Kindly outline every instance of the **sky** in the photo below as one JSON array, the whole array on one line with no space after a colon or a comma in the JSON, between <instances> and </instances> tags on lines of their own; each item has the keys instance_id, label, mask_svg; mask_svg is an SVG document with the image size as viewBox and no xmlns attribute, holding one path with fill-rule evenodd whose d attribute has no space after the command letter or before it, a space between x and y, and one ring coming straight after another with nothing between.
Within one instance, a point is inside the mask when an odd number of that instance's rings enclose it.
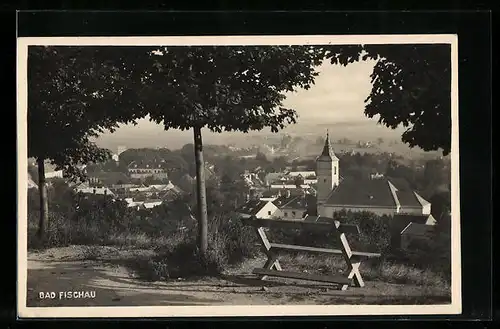
<instances>
[{"instance_id":1,"label":"sky","mask_svg":"<svg viewBox=\"0 0 500 329\"><path fill-rule=\"evenodd\" d=\"M288 127L282 131L292 134L322 134L328 129L332 138L365 139L375 139L380 136L397 138L401 134L401 130L395 131L377 124L377 118L370 119L364 115L364 102L372 90L370 76L376 61L362 61L343 66L326 63L317 68L319 75L315 80L315 84L308 90L299 90L294 93L287 94L283 106L295 109L298 115L297 123ZM172 149L181 147L187 143L192 143L192 131L184 131L174 130L164 131L162 126L143 118L136 126L130 125L123 126L112 134L104 134L96 141L100 146L115 149L117 145L123 145L129 148L140 147L166 147ZM203 131L204 143L223 143L227 141L236 143L240 138L245 138L245 133L235 132L217 134L207 131ZM271 133L267 128L261 132L254 134Z\"/></svg>"}]
</instances>

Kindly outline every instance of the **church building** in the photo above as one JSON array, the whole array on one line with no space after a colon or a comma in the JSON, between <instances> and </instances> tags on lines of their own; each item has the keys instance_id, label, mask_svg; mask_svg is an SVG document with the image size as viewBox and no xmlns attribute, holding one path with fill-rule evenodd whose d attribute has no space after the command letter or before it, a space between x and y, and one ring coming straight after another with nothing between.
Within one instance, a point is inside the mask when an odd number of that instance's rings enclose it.
<instances>
[{"instance_id":1,"label":"church building","mask_svg":"<svg viewBox=\"0 0 500 329\"><path fill-rule=\"evenodd\" d=\"M342 210L351 211L368 211L380 215L410 214L415 215L429 215L431 210L431 204L417 193L408 188L403 180L374 175L370 177L361 178L341 177L340 172L339 159L334 153L327 133L326 139L322 152L316 160L317 188L317 214L326 217L332 217L334 213Z\"/></svg>"}]
</instances>

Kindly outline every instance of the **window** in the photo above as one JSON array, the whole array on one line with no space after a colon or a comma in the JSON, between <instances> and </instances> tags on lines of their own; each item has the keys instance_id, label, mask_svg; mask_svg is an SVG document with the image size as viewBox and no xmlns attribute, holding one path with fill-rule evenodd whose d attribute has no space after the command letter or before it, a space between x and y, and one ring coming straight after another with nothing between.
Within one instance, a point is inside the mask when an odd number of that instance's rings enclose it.
<instances>
[{"instance_id":1,"label":"window","mask_svg":"<svg viewBox=\"0 0 500 329\"><path fill-rule=\"evenodd\" d=\"M324 180L325 184L327 180L325 178Z\"/></svg>"},{"instance_id":2,"label":"window","mask_svg":"<svg viewBox=\"0 0 500 329\"><path fill-rule=\"evenodd\" d=\"M271 211L268 211L268 215L271 215Z\"/></svg>"},{"instance_id":3,"label":"window","mask_svg":"<svg viewBox=\"0 0 500 329\"><path fill-rule=\"evenodd\" d=\"M292 216L295 216L296 214L296 212L294 211L292 211Z\"/></svg>"},{"instance_id":4,"label":"window","mask_svg":"<svg viewBox=\"0 0 500 329\"><path fill-rule=\"evenodd\" d=\"M337 168L335 165L334 167L334 172L335 176L337 172Z\"/></svg>"},{"instance_id":5,"label":"window","mask_svg":"<svg viewBox=\"0 0 500 329\"><path fill-rule=\"evenodd\" d=\"M287 217L288 213L286 212L284 212L284 217Z\"/></svg>"}]
</instances>

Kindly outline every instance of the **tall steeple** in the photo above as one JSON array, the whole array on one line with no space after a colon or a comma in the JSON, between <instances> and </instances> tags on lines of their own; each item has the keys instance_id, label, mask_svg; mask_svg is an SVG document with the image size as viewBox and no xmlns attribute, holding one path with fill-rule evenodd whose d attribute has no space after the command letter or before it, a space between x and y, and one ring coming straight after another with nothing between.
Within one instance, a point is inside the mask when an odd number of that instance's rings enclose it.
<instances>
[{"instance_id":1,"label":"tall steeple","mask_svg":"<svg viewBox=\"0 0 500 329\"><path fill-rule=\"evenodd\" d=\"M338 159L335 154L332 147L331 147L328 129L327 128L325 143L321 154L320 157L325 157L329 158L333 160L338 160Z\"/></svg>"},{"instance_id":2,"label":"tall steeple","mask_svg":"<svg viewBox=\"0 0 500 329\"><path fill-rule=\"evenodd\" d=\"M318 206L326 202L331 192L335 187L339 185L339 160L333 151L330 143L329 136L329 132L327 131L325 143L321 155L317 157L316 164L317 188L317 196ZM318 212L319 214L319 207Z\"/></svg>"}]
</instances>

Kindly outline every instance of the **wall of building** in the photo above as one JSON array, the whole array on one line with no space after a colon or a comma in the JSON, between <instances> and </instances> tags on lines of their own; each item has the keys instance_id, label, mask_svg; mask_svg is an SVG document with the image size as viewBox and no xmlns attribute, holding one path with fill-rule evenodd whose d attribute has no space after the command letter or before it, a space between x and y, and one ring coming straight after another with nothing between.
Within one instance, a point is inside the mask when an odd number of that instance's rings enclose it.
<instances>
[{"instance_id":1,"label":"wall of building","mask_svg":"<svg viewBox=\"0 0 500 329\"><path fill-rule=\"evenodd\" d=\"M45 177L46 179L53 178L63 178L63 171L61 170L59 171L47 172L45 173Z\"/></svg>"},{"instance_id":2,"label":"wall of building","mask_svg":"<svg viewBox=\"0 0 500 329\"><path fill-rule=\"evenodd\" d=\"M318 205L318 215L326 217L332 217L334 212L338 212L344 210L344 211L361 212L366 211L371 212L379 216L387 215L390 216L394 215L396 212L396 206L392 207L371 207L367 206L365 207L361 206L343 205Z\"/></svg>"},{"instance_id":3,"label":"wall of building","mask_svg":"<svg viewBox=\"0 0 500 329\"><path fill-rule=\"evenodd\" d=\"M272 202L268 202L256 215L257 218L269 219L273 217L278 209Z\"/></svg>"},{"instance_id":4,"label":"wall of building","mask_svg":"<svg viewBox=\"0 0 500 329\"><path fill-rule=\"evenodd\" d=\"M144 179L148 177L153 177L157 179L168 179L168 173L163 171L150 171L136 172L130 171L130 177L134 179Z\"/></svg>"},{"instance_id":5,"label":"wall of building","mask_svg":"<svg viewBox=\"0 0 500 329\"><path fill-rule=\"evenodd\" d=\"M281 218L284 219L302 219L306 209L297 209L288 208L284 209L278 209L276 213L275 212L275 217Z\"/></svg>"},{"instance_id":6,"label":"wall of building","mask_svg":"<svg viewBox=\"0 0 500 329\"><path fill-rule=\"evenodd\" d=\"M326 200L333 188L339 184L339 168L338 161L334 161L325 159L318 159L316 164L317 188L317 196L318 200Z\"/></svg>"},{"instance_id":7,"label":"wall of building","mask_svg":"<svg viewBox=\"0 0 500 329\"><path fill-rule=\"evenodd\" d=\"M429 206L421 207L401 207L400 211L397 213L403 214L422 215L430 215L430 204Z\"/></svg>"}]
</instances>

